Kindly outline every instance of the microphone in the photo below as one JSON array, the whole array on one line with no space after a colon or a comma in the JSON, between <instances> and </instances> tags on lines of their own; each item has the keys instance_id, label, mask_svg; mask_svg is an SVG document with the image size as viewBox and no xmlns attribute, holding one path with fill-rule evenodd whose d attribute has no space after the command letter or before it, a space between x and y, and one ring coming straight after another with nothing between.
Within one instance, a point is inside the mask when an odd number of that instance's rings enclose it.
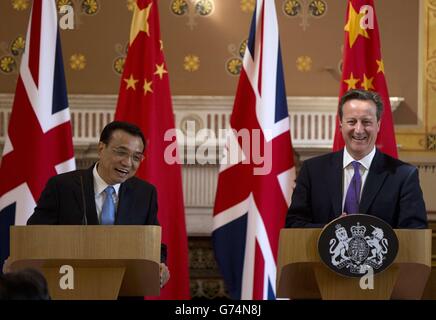
<instances>
[{"instance_id":1,"label":"microphone","mask_svg":"<svg viewBox=\"0 0 436 320\"><path fill-rule=\"evenodd\" d=\"M88 225L87 220L86 203L84 191L83 179L82 175L80 175L81 191L82 198L83 210L82 225Z\"/></svg>"}]
</instances>

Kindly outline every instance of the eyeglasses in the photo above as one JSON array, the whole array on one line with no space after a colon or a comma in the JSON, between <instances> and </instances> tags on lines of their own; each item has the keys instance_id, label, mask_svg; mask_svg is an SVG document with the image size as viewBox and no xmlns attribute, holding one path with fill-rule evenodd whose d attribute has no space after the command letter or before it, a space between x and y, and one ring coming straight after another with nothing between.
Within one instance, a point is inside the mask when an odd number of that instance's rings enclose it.
<instances>
[{"instance_id":1,"label":"eyeglasses","mask_svg":"<svg viewBox=\"0 0 436 320\"><path fill-rule=\"evenodd\" d=\"M113 154L118 157L121 158L125 159L127 158L131 158L134 163L139 163L143 161L144 159L144 155L141 153L137 152L132 154L128 151L126 149L120 148L114 148L112 149L111 149Z\"/></svg>"}]
</instances>

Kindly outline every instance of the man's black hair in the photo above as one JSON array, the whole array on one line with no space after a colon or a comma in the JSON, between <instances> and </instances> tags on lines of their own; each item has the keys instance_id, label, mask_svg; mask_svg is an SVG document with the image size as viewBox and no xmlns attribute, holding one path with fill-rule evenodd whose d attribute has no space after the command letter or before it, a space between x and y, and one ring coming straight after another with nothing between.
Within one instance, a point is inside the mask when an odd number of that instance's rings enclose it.
<instances>
[{"instance_id":1,"label":"man's black hair","mask_svg":"<svg viewBox=\"0 0 436 320\"><path fill-rule=\"evenodd\" d=\"M0 276L0 300L49 300L51 299L49 294L48 285L46 280L42 273L35 269L25 269L18 271L4 274Z\"/></svg>"},{"instance_id":2,"label":"man's black hair","mask_svg":"<svg viewBox=\"0 0 436 320\"><path fill-rule=\"evenodd\" d=\"M100 137L100 142L102 142L107 145L108 145L112 136L112 133L117 130L121 130L128 133L133 136L140 137L142 141L144 146L144 151L146 147L146 143L145 138L140 128L133 124L127 122L117 121L113 121L106 125L103 130Z\"/></svg>"}]
</instances>

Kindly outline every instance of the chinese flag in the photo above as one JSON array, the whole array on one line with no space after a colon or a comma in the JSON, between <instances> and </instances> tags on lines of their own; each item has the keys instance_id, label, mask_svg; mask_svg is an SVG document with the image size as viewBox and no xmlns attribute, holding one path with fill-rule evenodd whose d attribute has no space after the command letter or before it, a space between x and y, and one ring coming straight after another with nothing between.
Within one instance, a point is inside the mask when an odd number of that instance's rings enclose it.
<instances>
[{"instance_id":1,"label":"chinese flag","mask_svg":"<svg viewBox=\"0 0 436 320\"><path fill-rule=\"evenodd\" d=\"M168 130L175 129L167 67L165 62L160 32L158 5L156 0L137 0L132 22L130 36L130 42L121 82L115 119L130 122L139 126L147 139L147 146L145 159L138 170L137 175L156 186L158 194L158 218L162 228L162 242L166 244L168 249L168 258L167 263L170 271L171 277L167 284L161 291L160 299L189 299L189 280L187 235L186 231L180 165L166 163L164 156L166 148L176 143L175 137L170 141L165 141L164 136Z\"/></svg>"},{"instance_id":2,"label":"chinese flag","mask_svg":"<svg viewBox=\"0 0 436 320\"><path fill-rule=\"evenodd\" d=\"M383 152L393 157L397 158L397 150L391 108L388 91L385 78L384 64L381 55L380 40L374 4L374 0L349 0L348 4L346 16L342 74L340 93L340 97L349 90L354 89L361 89L377 91L383 100L384 106L384 110L381 121L381 126L376 143L376 146ZM339 118L337 117L334 143L333 148L334 152L344 147L344 142L339 127Z\"/></svg>"}]
</instances>

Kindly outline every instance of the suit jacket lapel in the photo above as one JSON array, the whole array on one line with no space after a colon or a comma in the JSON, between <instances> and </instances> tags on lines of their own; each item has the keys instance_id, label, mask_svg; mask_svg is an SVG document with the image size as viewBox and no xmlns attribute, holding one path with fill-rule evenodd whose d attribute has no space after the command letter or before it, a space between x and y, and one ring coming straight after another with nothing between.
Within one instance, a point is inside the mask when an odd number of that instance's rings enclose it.
<instances>
[{"instance_id":1,"label":"suit jacket lapel","mask_svg":"<svg viewBox=\"0 0 436 320\"><path fill-rule=\"evenodd\" d=\"M74 191L75 198L78 202L83 214L84 212L83 203L85 200L86 209L87 225L98 225L99 223L96 210L95 203L94 186L93 173L94 164L92 167L86 170L81 170L76 178L76 187ZM82 183L83 182L83 194L82 191ZM83 178L81 183L81 176Z\"/></svg>"},{"instance_id":2,"label":"suit jacket lapel","mask_svg":"<svg viewBox=\"0 0 436 320\"><path fill-rule=\"evenodd\" d=\"M343 162L343 150L332 154L331 163L332 170L327 170L326 175L327 173L327 180L328 188L332 202L334 212L333 213L334 218L338 217L342 212L342 190L343 178L342 180L343 170L342 166Z\"/></svg>"},{"instance_id":3,"label":"suit jacket lapel","mask_svg":"<svg viewBox=\"0 0 436 320\"><path fill-rule=\"evenodd\" d=\"M385 167L385 159L383 154L377 149L373 160L370 167L366 181L364 187L359 207L359 211L364 214L368 214L368 210L375 197L379 192L388 174L388 173Z\"/></svg>"},{"instance_id":4,"label":"suit jacket lapel","mask_svg":"<svg viewBox=\"0 0 436 320\"><path fill-rule=\"evenodd\" d=\"M130 221L128 216L132 211L131 212L131 208L133 201L133 191L131 186L130 185L128 179L127 181L121 184L119 191L119 198L117 211L116 213L115 224L125 224L126 221Z\"/></svg>"}]
</instances>

